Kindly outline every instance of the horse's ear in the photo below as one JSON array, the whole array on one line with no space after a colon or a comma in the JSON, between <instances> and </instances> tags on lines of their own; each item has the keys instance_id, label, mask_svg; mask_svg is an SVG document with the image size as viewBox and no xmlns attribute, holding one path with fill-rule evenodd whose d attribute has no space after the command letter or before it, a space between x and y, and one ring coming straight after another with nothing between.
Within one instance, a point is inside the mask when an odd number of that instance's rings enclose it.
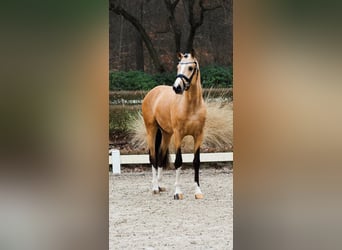
<instances>
[{"instance_id":1,"label":"horse's ear","mask_svg":"<svg viewBox=\"0 0 342 250\"><path fill-rule=\"evenodd\" d=\"M178 51L177 56L180 61L181 59L183 56L183 55L180 51L179 53Z\"/></svg>"},{"instance_id":2,"label":"horse's ear","mask_svg":"<svg viewBox=\"0 0 342 250\"><path fill-rule=\"evenodd\" d=\"M193 49L192 48L190 53L193 58L195 58L195 54L196 56L195 51L194 49Z\"/></svg>"}]
</instances>

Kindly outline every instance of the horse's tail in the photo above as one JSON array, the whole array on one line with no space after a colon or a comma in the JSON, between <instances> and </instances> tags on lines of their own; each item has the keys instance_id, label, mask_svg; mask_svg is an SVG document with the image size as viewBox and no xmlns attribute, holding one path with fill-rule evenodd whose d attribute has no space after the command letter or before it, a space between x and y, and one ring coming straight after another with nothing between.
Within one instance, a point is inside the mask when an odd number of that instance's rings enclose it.
<instances>
[{"instance_id":1,"label":"horse's tail","mask_svg":"<svg viewBox=\"0 0 342 250\"><path fill-rule=\"evenodd\" d=\"M160 128L158 127L156 135L155 144L155 148L156 156L155 154L156 160L156 165L159 167L164 167L169 165L169 150L167 149L165 153L161 152L160 145L161 147L162 136L162 132Z\"/></svg>"}]
</instances>

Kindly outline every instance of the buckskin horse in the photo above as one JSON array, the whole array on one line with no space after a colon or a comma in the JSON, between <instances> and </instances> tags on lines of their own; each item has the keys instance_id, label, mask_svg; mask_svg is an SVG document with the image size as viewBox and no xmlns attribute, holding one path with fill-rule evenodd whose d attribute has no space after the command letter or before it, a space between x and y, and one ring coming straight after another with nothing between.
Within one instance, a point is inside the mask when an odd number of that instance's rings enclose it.
<instances>
[{"instance_id":1,"label":"buckskin horse","mask_svg":"<svg viewBox=\"0 0 342 250\"><path fill-rule=\"evenodd\" d=\"M206 107L202 95L202 91L199 64L195 56L194 49L189 53L178 53L179 62L177 66L177 75L174 83L172 87L163 85L158 86L149 91L145 97L142 104L142 112L147 135L147 141L149 149L149 156L152 167L152 194L158 194L166 189L160 186L163 168L169 164L169 146L172 134L174 137L174 144L176 151L176 156L174 164L176 171L176 175L174 199L179 200L183 199L183 195L180 185L180 173L182 165L181 143L183 138L188 135L193 136L194 140L194 161L193 159L195 196L196 199L202 199L203 195L200 188L199 179L200 157L200 147L202 143L204 135L203 131L206 118Z\"/></svg>"}]
</instances>

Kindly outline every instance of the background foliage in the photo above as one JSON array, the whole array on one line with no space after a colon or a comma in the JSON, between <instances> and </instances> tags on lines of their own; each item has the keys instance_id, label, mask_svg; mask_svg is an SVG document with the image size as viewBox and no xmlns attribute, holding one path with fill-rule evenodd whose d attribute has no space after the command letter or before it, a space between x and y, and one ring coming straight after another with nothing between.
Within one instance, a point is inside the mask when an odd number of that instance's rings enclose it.
<instances>
[{"instance_id":1,"label":"background foliage","mask_svg":"<svg viewBox=\"0 0 342 250\"><path fill-rule=\"evenodd\" d=\"M175 79L176 73L160 73L152 75L141 71L111 71L109 75L110 85L110 90L148 90L158 85L172 85ZM201 68L201 72L202 86L205 88L224 88L233 86L233 71L232 67L226 67L215 65L212 65Z\"/></svg>"},{"instance_id":2,"label":"background foliage","mask_svg":"<svg viewBox=\"0 0 342 250\"><path fill-rule=\"evenodd\" d=\"M219 88L232 87L233 85L233 69L230 65L230 67L224 67L216 65L209 65L211 66L204 67L201 71L202 86L205 88Z\"/></svg>"},{"instance_id":3,"label":"background foliage","mask_svg":"<svg viewBox=\"0 0 342 250\"><path fill-rule=\"evenodd\" d=\"M156 82L154 78L150 75L146 73L139 71L129 71L125 72L123 71L120 71L116 72L110 72L109 78L110 82L110 90L147 90L152 88L156 86Z\"/></svg>"}]
</instances>

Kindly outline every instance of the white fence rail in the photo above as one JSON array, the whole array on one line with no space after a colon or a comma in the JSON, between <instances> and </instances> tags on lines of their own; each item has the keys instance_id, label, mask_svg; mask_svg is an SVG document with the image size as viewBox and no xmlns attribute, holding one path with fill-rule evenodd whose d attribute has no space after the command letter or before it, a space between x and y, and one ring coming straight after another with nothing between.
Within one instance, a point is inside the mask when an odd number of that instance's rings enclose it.
<instances>
[{"instance_id":1,"label":"white fence rail","mask_svg":"<svg viewBox=\"0 0 342 250\"><path fill-rule=\"evenodd\" d=\"M109 165L112 165L112 172L116 174L121 174L121 165L128 164L149 164L149 154L137 155L120 155L120 151L115 149L109 150ZM222 153L201 153L200 158L202 162L228 162L233 161L233 152L224 152ZM185 154L182 154L182 158L184 163L192 163L194 155L189 153ZM171 162L175 162L175 154L170 154L170 158Z\"/></svg>"}]
</instances>

